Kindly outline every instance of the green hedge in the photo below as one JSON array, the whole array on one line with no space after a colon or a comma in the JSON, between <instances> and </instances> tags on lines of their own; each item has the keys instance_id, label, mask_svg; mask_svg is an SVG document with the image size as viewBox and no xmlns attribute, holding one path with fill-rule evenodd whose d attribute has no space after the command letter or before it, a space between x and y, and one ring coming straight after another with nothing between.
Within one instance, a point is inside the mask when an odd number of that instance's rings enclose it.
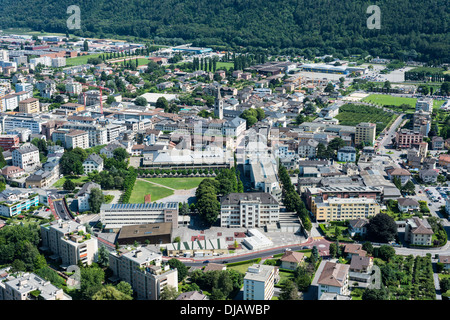
<instances>
[{"instance_id":1,"label":"green hedge","mask_svg":"<svg viewBox=\"0 0 450 320\"><path fill-rule=\"evenodd\" d=\"M256 258L258 259L254 259L238 262L226 264L227 267L231 267L241 265L247 264L251 262L258 263L261 261L261 258Z\"/></svg>"}]
</instances>

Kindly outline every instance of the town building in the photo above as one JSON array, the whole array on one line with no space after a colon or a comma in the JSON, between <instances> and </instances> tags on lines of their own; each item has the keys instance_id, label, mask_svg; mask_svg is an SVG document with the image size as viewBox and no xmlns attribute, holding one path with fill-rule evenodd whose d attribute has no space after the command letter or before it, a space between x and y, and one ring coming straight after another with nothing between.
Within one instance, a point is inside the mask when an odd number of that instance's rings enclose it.
<instances>
[{"instance_id":1,"label":"town building","mask_svg":"<svg viewBox=\"0 0 450 320\"><path fill-rule=\"evenodd\" d=\"M355 134L355 145L364 144L369 143L372 147L375 143L376 133L376 124L372 123L360 123L354 128L356 129Z\"/></svg>"},{"instance_id":2,"label":"town building","mask_svg":"<svg viewBox=\"0 0 450 320\"><path fill-rule=\"evenodd\" d=\"M38 113L40 112L40 108L39 99L35 98L29 98L19 102L19 112L26 113Z\"/></svg>"},{"instance_id":3,"label":"town building","mask_svg":"<svg viewBox=\"0 0 450 320\"><path fill-rule=\"evenodd\" d=\"M314 197L311 202L311 210L317 222L341 221L362 218L367 218L375 215L380 212L380 206L376 200L363 198L329 198L326 200L319 196L320 197Z\"/></svg>"},{"instance_id":4,"label":"town building","mask_svg":"<svg viewBox=\"0 0 450 320\"><path fill-rule=\"evenodd\" d=\"M98 246L97 239L86 231L86 227L74 221L68 220L58 220L40 226L42 242L40 249L52 253L51 258L57 261L61 260L61 267L66 268L69 266L81 263L84 265L89 265L96 261Z\"/></svg>"},{"instance_id":5,"label":"town building","mask_svg":"<svg viewBox=\"0 0 450 320\"><path fill-rule=\"evenodd\" d=\"M162 265L162 253L152 251L146 247L140 247L130 251L121 252L111 251L109 257L109 269L113 271L113 276L111 280L120 281L125 281L131 285L138 300L159 300L164 289L169 286L175 288L178 292L178 273L176 269L170 269L169 265Z\"/></svg>"},{"instance_id":6,"label":"town building","mask_svg":"<svg viewBox=\"0 0 450 320\"><path fill-rule=\"evenodd\" d=\"M155 223L171 222L174 229L178 227L178 202L157 203L153 202L151 203L116 204L102 204L100 210L100 220L106 230L118 230L124 226L133 225Z\"/></svg>"},{"instance_id":7,"label":"town building","mask_svg":"<svg viewBox=\"0 0 450 320\"><path fill-rule=\"evenodd\" d=\"M87 132L80 130L71 130L71 131L65 134L65 148L70 149L78 148L85 149L89 148L89 136Z\"/></svg>"},{"instance_id":8,"label":"town building","mask_svg":"<svg viewBox=\"0 0 450 320\"><path fill-rule=\"evenodd\" d=\"M337 153L337 155L338 161L345 162L355 162L356 160L356 149L353 147L349 146L345 146L345 147L340 148Z\"/></svg>"},{"instance_id":9,"label":"town building","mask_svg":"<svg viewBox=\"0 0 450 320\"><path fill-rule=\"evenodd\" d=\"M172 243L172 223L168 222L163 223L143 224L137 225L123 226L120 231L117 238L117 243L120 245L130 245L136 243L143 244L145 243L159 245L165 243Z\"/></svg>"},{"instance_id":10,"label":"town building","mask_svg":"<svg viewBox=\"0 0 450 320\"><path fill-rule=\"evenodd\" d=\"M415 217L406 220L405 231L405 241L409 242L411 245L432 246L432 237L434 233L431 227L426 219L421 219Z\"/></svg>"},{"instance_id":11,"label":"town building","mask_svg":"<svg viewBox=\"0 0 450 320\"><path fill-rule=\"evenodd\" d=\"M349 286L349 273L350 265L335 263L327 261L324 261L320 264L324 264L321 272L317 282L318 286L318 299L320 300L322 294L327 293L333 293L341 295L350 295Z\"/></svg>"},{"instance_id":12,"label":"town building","mask_svg":"<svg viewBox=\"0 0 450 320\"><path fill-rule=\"evenodd\" d=\"M250 228L261 227L272 224L277 224L279 217L279 203L271 194L262 192L255 192L253 193L231 193L221 198L221 210L220 215L221 227L245 227Z\"/></svg>"},{"instance_id":13,"label":"town building","mask_svg":"<svg viewBox=\"0 0 450 320\"><path fill-rule=\"evenodd\" d=\"M278 268L273 266L258 264L254 264L248 268L244 278L244 282L243 293L244 293L243 300L271 300L273 296L274 292L274 287L278 272Z\"/></svg>"},{"instance_id":14,"label":"town building","mask_svg":"<svg viewBox=\"0 0 450 320\"><path fill-rule=\"evenodd\" d=\"M14 149L19 146L19 141L20 143L19 137L16 135L0 135L0 147L4 150L2 151L7 151L11 149Z\"/></svg>"},{"instance_id":15,"label":"town building","mask_svg":"<svg viewBox=\"0 0 450 320\"><path fill-rule=\"evenodd\" d=\"M12 164L17 167L19 167L27 171L31 171L35 169L40 163L39 152L38 148L32 144L26 144L28 145L23 145L19 148L12 150Z\"/></svg>"},{"instance_id":16,"label":"town building","mask_svg":"<svg viewBox=\"0 0 450 320\"><path fill-rule=\"evenodd\" d=\"M8 189L4 189L0 194L0 215L4 217L10 218L21 214L27 211L32 207L37 207L39 204L39 196L36 192L28 190Z\"/></svg>"},{"instance_id":17,"label":"town building","mask_svg":"<svg viewBox=\"0 0 450 320\"><path fill-rule=\"evenodd\" d=\"M33 273L19 273L12 276L7 277L4 281L0 282L0 300L72 300L71 296L63 292L63 289L55 286L48 281Z\"/></svg>"}]
</instances>

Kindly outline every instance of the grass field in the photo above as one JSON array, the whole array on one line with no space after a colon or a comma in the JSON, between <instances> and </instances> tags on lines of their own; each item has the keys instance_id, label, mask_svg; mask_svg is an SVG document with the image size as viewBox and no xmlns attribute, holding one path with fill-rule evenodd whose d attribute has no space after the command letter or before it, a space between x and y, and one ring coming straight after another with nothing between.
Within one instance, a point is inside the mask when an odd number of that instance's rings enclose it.
<instances>
[{"instance_id":1,"label":"grass field","mask_svg":"<svg viewBox=\"0 0 450 320\"><path fill-rule=\"evenodd\" d=\"M417 98L400 97L388 95L380 94L372 94L362 100L362 101L372 103L381 106L399 106L403 104L409 105L411 107L405 112L412 113L415 111L415 106ZM438 108L446 101L433 100L433 108Z\"/></svg>"},{"instance_id":2,"label":"grass field","mask_svg":"<svg viewBox=\"0 0 450 320\"><path fill-rule=\"evenodd\" d=\"M92 54L80 56L79 57L69 58L66 59L66 66L75 66L85 64L87 64L88 59L91 58L96 58L100 56L102 54L100 53L96 54Z\"/></svg>"},{"instance_id":3,"label":"grass field","mask_svg":"<svg viewBox=\"0 0 450 320\"><path fill-rule=\"evenodd\" d=\"M34 31L28 28L9 28L3 30L3 33L11 34L24 35L28 35L47 36L64 36L65 38L65 34L63 33L50 33L46 32Z\"/></svg>"},{"instance_id":4,"label":"grass field","mask_svg":"<svg viewBox=\"0 0 450 320\"><path fill-rule=\"evenodd\" d=\"M232 62L222 62L218 61L216 66L216 70L219 70L225 68L228 70L230 67L234 67L234 63Z\"/></svg>"},{"instance_id":5,"label":"grass field","mask_svg":"<svg viewBox=\"0 0 450 320\"><path fill-rule=\"evenodd\" d=\"M193 178L145 178L145 180L166 186L170 188L177 189L177 190L184 189L190 189L198 187L198 186L204 178L199 178L195 177Z\"/></svg>"},{"instance_id":6,"label":"grass field","mask_svg":"<svg viewBox=\"0 0 450 320\"><path fill-rule=\"evenodd\" d=\"M150 183L140 180L136 180L132 193L129 200L129 203L144 203L144 198L147 194L151 194L151 200L152 202L171 195L175 193L171 190L166 188L153 185Z\"/></svg>"},{"instance_id":7,"label":"grass field","mask_svg":"<svg viewBox=\"0 0 450 320\"><path fill-rule=\"evenodd\" d=\"M73 176L66 176L56 181L53 185L53 187L58 188L62 188L65 181L68 179L72 180L77 186L81 186L85 183L90 181L88 177L86 176L82 176L74 179L70 178Z\"/></svg>"},{"instance_id":8,"label":"grass field","mask_svg":"<svg viewBox=\"0 0 450 320\"><path fill-rule=\"evenodd\" d=\"M138 65L140 66L144 66L148 65L148 64L150 60L148 59L142 58L138 58ZM122 65L124 60L119 58L118 60L121 60L118 62L113 63L116 64ZM136 59L134 58L128 59L127 57L127 60L132 60L133 62L134 63ZM107 61L109 62L113 61L117 60L117 59L111 59Z\"/></svg>"}]
</instances>

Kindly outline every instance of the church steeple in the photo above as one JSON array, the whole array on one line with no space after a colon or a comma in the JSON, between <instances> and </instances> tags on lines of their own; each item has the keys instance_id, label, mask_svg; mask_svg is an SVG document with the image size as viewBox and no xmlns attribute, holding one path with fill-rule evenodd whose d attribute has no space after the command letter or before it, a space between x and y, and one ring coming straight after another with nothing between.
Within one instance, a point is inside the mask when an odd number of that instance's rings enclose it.
<instances>
[{"instance_id":1,"label":"church steeple","mask_svg":"<svg viewBox=\"0 0 450 320\"><path fill-rule=\"evenodd\" d=\"M217 89L217 93L215 102L214 111L214 116L220 118L218 119L223 119L223 107L224 103L220 92L220 85Z\"/></svg>"}]
</instances>

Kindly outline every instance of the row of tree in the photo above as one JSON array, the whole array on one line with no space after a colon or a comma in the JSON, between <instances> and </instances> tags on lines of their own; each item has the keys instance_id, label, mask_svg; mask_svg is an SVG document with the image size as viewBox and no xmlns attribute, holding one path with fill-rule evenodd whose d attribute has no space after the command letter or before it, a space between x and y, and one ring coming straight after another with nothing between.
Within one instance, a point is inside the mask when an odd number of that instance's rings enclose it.
<instances>
[{"instance_id":1,"label":"row of tree","mask_svg":"<svg viewBox=\"0 0 450 320\"><path fill-rule=\"evenodd\" d=\"M299 216L302 222L304 228L309 232L312 228L312 224L309 215L309 211L306 207L304 202L301 200L300 196L295 189L294 185L292 184L291 179L288 173L286 168L281 164L279 167L278 173L282 186L282 193L283 203L285 206L287 211L292 212L296 212Z\"/></svg>"}]
</instances>

